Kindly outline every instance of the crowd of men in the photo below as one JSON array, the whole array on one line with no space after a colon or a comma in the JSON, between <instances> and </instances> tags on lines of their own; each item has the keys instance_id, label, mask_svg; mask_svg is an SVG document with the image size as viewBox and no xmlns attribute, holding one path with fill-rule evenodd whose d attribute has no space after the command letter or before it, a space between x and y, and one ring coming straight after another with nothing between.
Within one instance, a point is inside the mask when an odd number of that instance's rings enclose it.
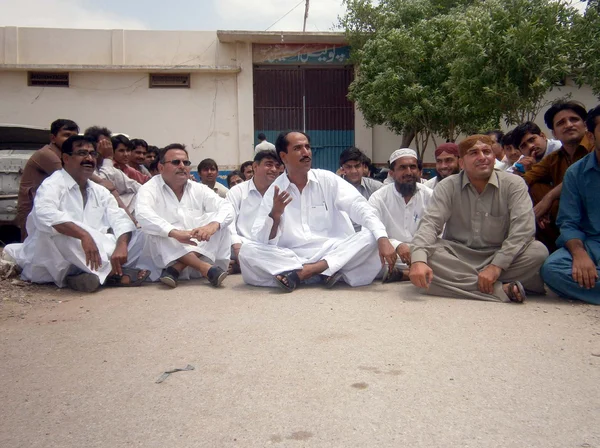
<instances>
[{"instance_id":1,"label":"crowd of men","mask_svg":"<svg viewBox=\"0 0 600 448\"><path fill-rule=\"evenodd\" d=\"M102 285L138 286L147 281L159 281L174 289L180 280L203 276L212 286L220 286L227 275L240 273L247 284L293 291L304 283L322 283L327 289L342 281L351 286L365 286L380 278L383 282L410 281L430 295L522 303L529 294L545 294L545 284L562 297L600 304L600 204L596 199L600 185L600 106L587 111L579 102L554 102L543 118L556 140L548 139L535 123L525 123L506 133L494 131L468 136L458 144L448 142L435 149L437 177L423 181L422 164L414 150L405 147L392 152L381 182L373 179L375 169L359 148L348 148L341 154L339 174L313 168L310 136L300 131L283 131L272 145L261 133L254 158L226 176L229 189L217 182L218 166L213 159L202 160L198 166L199 182L191 176L191 161L184 145L173 143L159 150L140 140L112 134L107 128L91 127L80 136L77 124L67 119L52 122L50 144L34 153L24 170L19 195L18 219L24 242L6 246L5 251L21 266L23 279L39 283L50 282L82 291L94 291Z\"/></svg>"}]
</instances>

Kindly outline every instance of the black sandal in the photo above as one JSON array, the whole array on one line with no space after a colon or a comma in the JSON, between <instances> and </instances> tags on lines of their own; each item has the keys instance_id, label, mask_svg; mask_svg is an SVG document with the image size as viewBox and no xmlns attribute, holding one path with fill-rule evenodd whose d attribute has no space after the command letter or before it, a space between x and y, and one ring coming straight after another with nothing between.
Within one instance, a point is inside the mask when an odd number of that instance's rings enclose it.
<instances>
[{"instance_id":1,"label":"black sandal","mask_svg":"<svg viewBox=\"0 0 600 448\"><path fill-rule=\"evenodd\" d=\"M274 276L277 283L284 291L290 293L296 289L300 281L297 271L293 270L289 271L283 272ZM278 278L283 276L283 279ZM286 282L283 281L285 278Z\"/></svg>"},{"instance_id":2,"label":"black sandal","mask_svg":"<svg viewBox=\"0 0 600 448\"><path fill-rule=\"evenodd\" d=\"M115 274L107 278L106 282L106 286L125 287L130 287L139 286L147 279L150 274L150 270L142 270L133 268L123 267L122 270L123 274L121 275ZM131 280L127 283L123 283L122 280L126 275ZM140 279L139 274L140 272L144 272L144 274Z\"/></svg>"},{"instance_id":3,"label":"black sandal","mask_svg":"<svg viewBox=\"0 0 600 448\"><path fill-rule=\"evenodd\" d=\"M207 273L207 277L212 286L219 287L223 281L227 276L229 274L219 267L214 266L209 269Z\"/></svg>"},{"instance_id":4,"label":"black sandal","mask_svg":"<svg viewBox=\"0 0 600 448\"><path fill-rule=\"evenodd\" d=\"M405 279L403 270L398 268L394 267L391 271L387 268L383 276L382 281L383 284L394 282L406 281L409 279Z\"/></svg>"},{"instance_id":5,"label":"black sandal","mask_svg":"<svg viewBox=\"0 0 600 448\"><path fill-rule=\"evenodd\" d=\"M338 271L327 278L325 282L325 287L326 289L330 289L341 279L343 275L342 272Z\"/></svg>"},{"instance_id":6,"label":"black sandal","mask_svg":"<svg viewBox=\"0 0 600 448\"><path fill-rule=\"evenodd\" d=\"M521 283L518 281L514 281L516 282L511 282L508 286L508 292L507 294L511 302L520 303L524 303L527 297L525 290ZM514 291L515 285L518 289L518 292L521 297L520 300L518 296Z\"/></svg>"},{"instance_id":7,"label":"black sandal","mask_svg":"<svg viewBox=\"0 0 600 448\"><path fill-rule=\"evenodd\" d=\"M162 270L159 281L168 286L172 288L177 287L177 281L179 277L180 273L174 267L170 266Z\"/></svg>"}]
</instances>

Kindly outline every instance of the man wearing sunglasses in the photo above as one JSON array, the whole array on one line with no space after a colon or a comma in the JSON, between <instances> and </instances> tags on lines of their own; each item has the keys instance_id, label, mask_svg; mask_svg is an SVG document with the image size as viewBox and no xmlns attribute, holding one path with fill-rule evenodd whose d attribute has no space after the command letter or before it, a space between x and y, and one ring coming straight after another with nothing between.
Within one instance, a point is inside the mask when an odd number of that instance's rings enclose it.
<instances>
[{"instance_id":1,"label":"man wearing sunglasses","mask_svg":"<svg viewBox=\"0 0 600 448\"><path fill-rule=\"evenodd\" d=\"M140 188L137 199L136 216L146 236L147 244L146 250L149 257L152 280L158 280L170 287L176 287L179 279L202 276L207 278L214 287L219 286L226 276L230 257L231 235L227 226L233 222L234 212L232 205L217 195L208 186L190 180L190 161L184 145L172 143L163 149L159 157L159 175L155 176Z\"/></svg>"},{"instance_id":2,"label":"man wearing sunglasses","mask_svg":"<svg viewBox=\"0 0 600 448\"><path fill-rule=\"evenodd\" d=\"M22 278L37 283L53 282L60 287L68 286L78 291L93 292L103 284L118 286L139 286L148 276L150 272L132 268L138 260L143 248L143 235L136 228L123 209L119 208L115 199L107 189L89 180L95 171L98 154L91 138L74 134L62 144L61 151L63 169L55 172L42 183L35 196L33 209L27 220L28 236L24 243L5 246L5 251L14 258L23 270Z\"/></svg>"}]
</instances>

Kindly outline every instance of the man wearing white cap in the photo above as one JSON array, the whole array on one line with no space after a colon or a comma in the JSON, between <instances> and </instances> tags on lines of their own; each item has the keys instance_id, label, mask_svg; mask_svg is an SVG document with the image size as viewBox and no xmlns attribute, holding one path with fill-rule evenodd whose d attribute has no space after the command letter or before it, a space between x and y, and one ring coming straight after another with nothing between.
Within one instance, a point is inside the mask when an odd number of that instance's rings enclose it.
<instances>
[{"instance_id":1,"label":"man wearing white cap","mask_svg":"<svg viewBox=\"0 0 600 448\"><path fill-rule=\"evenodd\" d=\"M406 147L393 152L389 160L390 174L394 181L373 193L368 201L377 211L378 216L385 226L391 243L394 247L398 256L398 260L394 269L386 269L382 274L384 283L395 281L409 281L408 272L410 261L410 244L420 221L433 193L432 189L419 182L420 178L417 153L413 150Z\"/></svg>"},{"instance_id":2,"label":"man wearing white cap","mask_svg":"<svg viewBox=\"0 0 600 448\"><path fill-rule=\"evenodd\" d=\"M242 275L246 283L257 286L278 286L287 292L293 291L299 283L323 275L326 287L332 287L341 278L350 286L359 286L371 284L385 262L394 267L397 257L395 251L387 237L386 229L364 197L350 184L335 174L325 170L311 169L312 155L309 136L302 132L293 131L280 134L276 141L277 154L285 165L286 173L278 177L264 195L252 229L252 242L241 246L239 258ZM349 219L362 226L361 232L355 232Z\"/></svg>"}]
</instances>

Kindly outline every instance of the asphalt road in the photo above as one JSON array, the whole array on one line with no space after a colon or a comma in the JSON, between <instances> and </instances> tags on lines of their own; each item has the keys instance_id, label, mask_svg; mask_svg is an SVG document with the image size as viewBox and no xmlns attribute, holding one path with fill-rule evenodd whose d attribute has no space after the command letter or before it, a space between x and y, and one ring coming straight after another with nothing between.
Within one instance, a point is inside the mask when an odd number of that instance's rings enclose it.
<instances>
[{"instance_id":1,"label":"asphalt road","mask_svg":"<svg viewBox=\"0 0 600 448\"><path fill-rule=\"evenodd\" d=\"M4 313L0 325L0 447L264 447L600 447L600 308L551 298L531 298L526 305L492 303L421 296L408 284L375 285L354 289L341 285L328 292L318 286L304 287L291 294L245 286L239 276L227 278L225 286L215 290L200 280L183 283L174 291L157 284L134 289L105 289L86 297L49 287L36 289L31 304L11 304L23 313ZM196 369L172 374L161 384L155 383L164 371L189 365Z\"/></svg>"}]
</instances>

